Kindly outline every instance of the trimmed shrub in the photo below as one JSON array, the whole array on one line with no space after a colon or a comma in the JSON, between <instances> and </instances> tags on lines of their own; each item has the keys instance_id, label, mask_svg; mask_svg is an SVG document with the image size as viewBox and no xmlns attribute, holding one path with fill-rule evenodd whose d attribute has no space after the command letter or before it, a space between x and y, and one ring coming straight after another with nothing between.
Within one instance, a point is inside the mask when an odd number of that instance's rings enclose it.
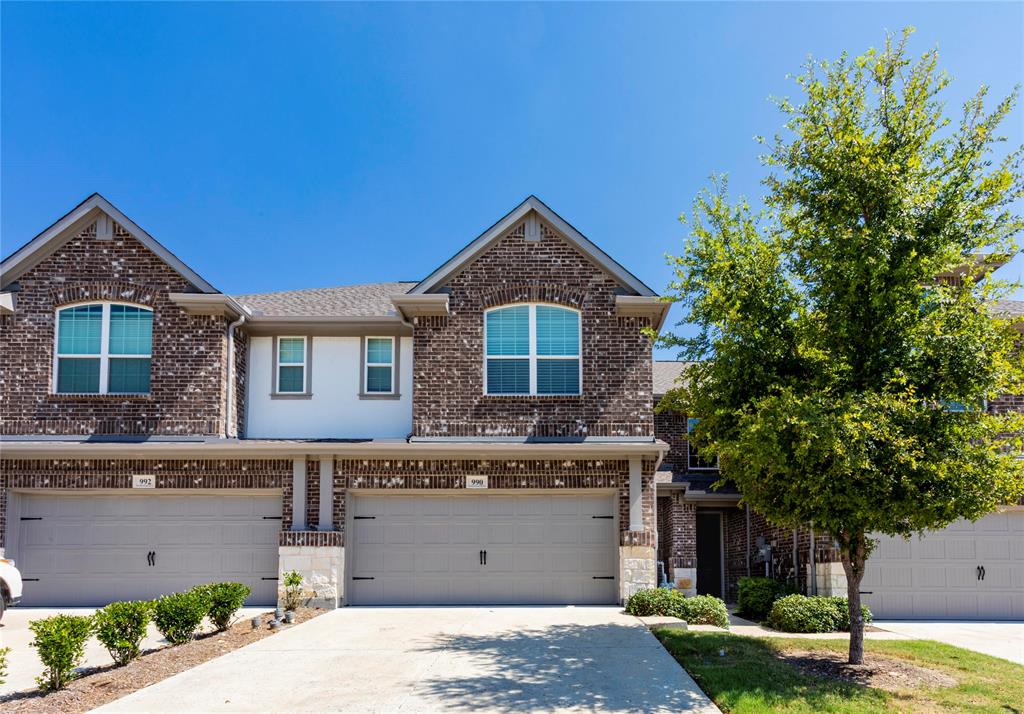
<instances>
[{"instance_id":1,"label":"trimmed shrub","mask_svg":"<svg viewBox=\"0 0 1024 714\"><path fill-rule=\"evenodd\" d=\"M629 597L626 603L626 611L630 614L636 616L673 616L678 617L679 607L678 602L684 599L682 592L677 590L666 588L640 590Z\"/></svg>"},{"instance_id":2,"label":"trimmed shrub","mask_svg":"<svg viewBox=\"0 0 1024 714\"><path fill-rule=\"evenodd\" d=\"M285 609L294 611L299 607L301 600L301 587L303 580L303 576L295 569L284 574L283 583L285 590Z\"/></svg>"},{"instance_id":3,"label":"trimmed shrub","mask_svg":"<svg viewBox=\"0 0 1024 714\"><path fill-rule=\"evenodd\" d=\"M774 602L782 596L793 593L791 587L774 579L765 577L743 577L738 580L738 604L740 614L755 620L762 620L768 615Z\"/></svg>"},{"instance_id":4,"label":"trimmed shrub","mask_svg":"<svg viewBox=\"0 0 1024 714\"><path fill-rule=\"evenodd\" d=\"M61 690L75 677L74 670L80 663L84 656L84 646L93 631L93 617L86 616L54 615L50 617L29 622L29 628L35 637L30 644L36 648L40 659L45 667L42 676L35 679L42 690Z\"/></svg>"},{"instance_id":5,"label":"trimmed shrub","mask_svg":"<svg viewBox=\"0 0 1024 714\"><path fill-rule=\"evenodd\" d=\"M251 592L251 588L243 584L234 582L224 582L206 586L207 612L209 618L218 631L225 631L230 626L235 615Z\"/></svg>"},{"instance_id":6,"label":"trimmed shrub","mask_svg":"<svg viewBox=\"0 0 1024 714\"><path fill-rule=\"evenodd\" d=\"M848 598L835 596L828 598L836 609L836 629L843 631L849 631L850 627L850 620ZM865 626L872 622L872 614L867 606L861 605L861 611Z\"/></svg>"},{"instance_id":7,"label":"trimmed shrub","mask_svg":"<svg viewBox=\"0 0 1024 714\"><path fill-rule=\"evenodd\" d=\"M209 608L208 599L203 590L194 590L163 596L155 601L153 618L157 628L168 642L177 645L188 641L193 638Z\"/></svg>"},{"instance_id":8,"label":"trimmed shrub","mask_svg":"<svg viewBox=\"0 0 1024 714\"><path fill-rule=\"evenodd\" d=\"M146 634L148 626L152 618L153 603L148 601L113 602L95 614L95 631L97 638L106 648L116 665L121 666L126 664L139 656L141 652L140 645Z\"/></svg>"},{"instance_id":9,"label":"trimmed shrub","mask_svg":"<svg viewBox=\"0 0 1024 714\"><path fill-rule=\"evenodd\" d=\"M692 597L680 599L678 616L690 624L699 624L712 625L727 629L729 625L728 611L724 601L716 597L708 595L699 595Z\"/></svg>"}]
</instances>

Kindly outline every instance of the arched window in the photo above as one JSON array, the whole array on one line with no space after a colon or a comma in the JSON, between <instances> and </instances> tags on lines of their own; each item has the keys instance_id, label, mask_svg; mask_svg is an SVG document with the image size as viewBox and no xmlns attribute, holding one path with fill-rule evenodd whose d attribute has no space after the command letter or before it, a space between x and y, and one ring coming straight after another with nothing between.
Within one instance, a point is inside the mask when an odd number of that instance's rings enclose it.
<instances>
[{"instance_id":1,"label":"arched window","mask_svg":"<svg viewBox=\"0 0 1024 714\"><path fill-rule=\"evenodd\" d=\"M490 309L485 314L485 393L493 395L579 395L581 390L580 329L580 313L573 309L543 304L520 304Z\"/></svg>"},{"instance_id":2,"label":"arched window","mask_svg":"<svg viewBox=\"0 0 1024 714\"><path fill-rule=\"evenodd\" d=\"M104 302L71 306L57 311L53 384L55 393L88 394L147 394L150 390L152 335L152 309L119 303Z\"/></svg>"}]
</instances>

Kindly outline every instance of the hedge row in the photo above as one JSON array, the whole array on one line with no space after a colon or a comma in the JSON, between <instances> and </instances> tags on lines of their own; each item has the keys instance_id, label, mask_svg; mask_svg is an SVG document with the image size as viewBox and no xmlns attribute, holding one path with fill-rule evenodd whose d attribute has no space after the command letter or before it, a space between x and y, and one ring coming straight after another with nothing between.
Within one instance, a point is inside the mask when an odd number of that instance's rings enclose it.
<instances>
[{"instance_id":1,"label":"hedge row","mask_svg":"<svg viewBox=\"0 0 1024 714\"><path fill-rule=\"evenodd\" d=\"M141 654L140 646L152 621L167 641L175 645L192 640L204 617L208 617L219 631L225 631L251 591L245 584L227 582L197 586L189 591L164 596L153 601L132 601L111 603L91 616L58 615L30 622L29 627L34 636L32 643L45 667L43 675L36 680L42 690L60 690L74 678L74 670L83 660L86 641L94 634L108 651L117 666L125 665Z\"/></svg>"},{"instance_id":2,"label":"hedge row","mask_svg":"<svg viewBox=\"0 0 1024 714\"><path fill-rule=\"evenodd\" d=\"M769 627L785 632L816 633L839 631L848 631L850 627L849 605L847 598L817 596L789 595L775 601L768 615L767 623ZM873 615L865 605L861 607L864 624L870 623Z\"/></svg>"},{"instance_id":3,"label":"hedge row","mask_svg":"<svg viewBox=\"0 0 1024 714\"><path fill-rule=\"evenodd\" d=\"M691 624L707 624L725 628L729 626L728 612L725 603L720 599L712 596L704 595L685 597L681 591L668 588L657 588L638 591L627 600L626 611L634 616L651 616L656 615L677 617Z\"/></svg>"}]
</instances>

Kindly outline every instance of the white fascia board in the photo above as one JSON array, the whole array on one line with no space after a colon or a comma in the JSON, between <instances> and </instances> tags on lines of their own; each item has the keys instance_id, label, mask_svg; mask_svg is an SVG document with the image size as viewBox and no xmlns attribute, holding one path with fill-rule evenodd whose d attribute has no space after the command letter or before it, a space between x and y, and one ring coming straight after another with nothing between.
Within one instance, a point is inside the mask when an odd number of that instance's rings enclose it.
<instances>
[{"instance_id":1,"label":"white fascia board","mask_svg":"<svg viewBox=\"0 0 1024 714\"><path fill-rule=\"evenodd\" d=\"M424 294L437 287L460 268L474 259L531 211L535 211L560 233L573 243L590 259L621 283L641 296L654 297L656 293L536 197L532 195L410 290L408 294Z\"/></svg>"},{"instance_id":2,"label":"white fascia board","mask_svg":"<svg viewBox=\"0 0 1024 714\"><path fill-rule=\"evenodd\" d=\"M37 262L35 259L50 254L45 250L51 242L61 236L91 212L98 209L110 217L168 265L197 288L206 293L219 293L219 291L190 268L149 234L102 196L98 193L92 195L44 231L23 246L0 264L0 273L4 274L7 281L13 280Z\"/></svg>"}]
</instances>

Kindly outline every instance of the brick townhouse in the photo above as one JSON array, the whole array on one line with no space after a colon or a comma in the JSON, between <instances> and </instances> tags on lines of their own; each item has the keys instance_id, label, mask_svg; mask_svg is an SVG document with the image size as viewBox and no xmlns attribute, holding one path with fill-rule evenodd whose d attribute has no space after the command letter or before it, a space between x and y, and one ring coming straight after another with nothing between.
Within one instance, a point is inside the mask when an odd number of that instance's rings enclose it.
<instances>
[{"instance_id":1,"label":"brick townhouse","mask_svg":"<svg viewBox=\"0 0 1024 714\"><path fill-rule=\"evenodd\" d=\"M738 577L767 572L821 593L837 586L831 543L808 527L784 532L738 505L738 493L712 489L718 470L689 447L687 415L654 413L655 402L681 376L681 363L654 362L645 327L661 328L668 306L657 294L534 196L527 199L422 280L243 295L224 295L100 195L93 195L5 259L0 267L0 546L23 570L26 605L95 605L118 599L153 596L201 582L228 579L250 584L253 605L275 602L282 572L300 570L308 596L325 606L372 604L591 604L616 602L665 578L688 590L733 598ZM1008 510L916 542L883 544L875 608L921 618L940 612L1021 618L1022 512ZM989 581L962 585L959 573L987 557Z\"/></svg>"}]
</instances>

